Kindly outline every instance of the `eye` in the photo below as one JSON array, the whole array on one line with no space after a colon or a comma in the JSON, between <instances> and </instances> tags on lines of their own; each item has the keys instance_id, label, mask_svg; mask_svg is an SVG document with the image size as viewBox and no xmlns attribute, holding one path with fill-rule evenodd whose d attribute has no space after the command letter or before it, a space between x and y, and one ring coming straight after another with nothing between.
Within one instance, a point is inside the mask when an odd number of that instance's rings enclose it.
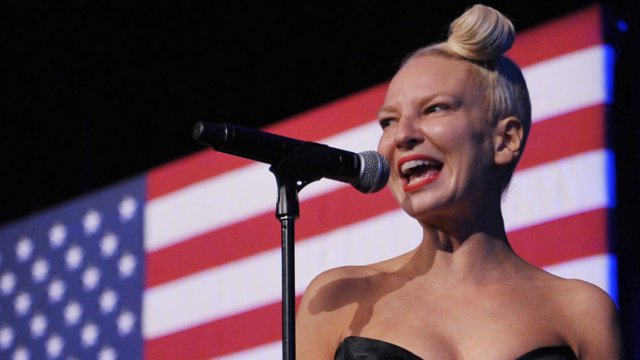
<instances>
[{"instance_id":1,"label":"eye","mask_svg":"<svg viewBox=\"0 0 640 360\"><path fill-rule=\"evenodd\" d=\"M450 106L443 104L434 104L436 105L432 105L426 108L424 112L426 114L437 113L449 110L450 108Z\"/></svg>"},{"instance_id":2,"label":"eye","mask_svg":"<svg viewBox=\"0 0 640 360\"><path fill-rule=\"evenodd\" d=\"M383 118L379 120L378 119L379 124L382 129L384 129L391 125L396 120L393 118Z\"/></svg>"}]
</instances>

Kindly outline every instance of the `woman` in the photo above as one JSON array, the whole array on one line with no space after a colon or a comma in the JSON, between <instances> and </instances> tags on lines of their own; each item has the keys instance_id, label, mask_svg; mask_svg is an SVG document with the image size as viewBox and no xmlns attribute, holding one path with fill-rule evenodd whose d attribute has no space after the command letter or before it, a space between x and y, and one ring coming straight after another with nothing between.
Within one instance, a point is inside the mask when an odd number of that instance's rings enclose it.
<instances>
[{"instance_id":1,"label":"woman","mask_svg":"<svg viewBox=\"0 0 640 360\"><path fill-rule=\"evenodd\" d=\"M511 47L514 36L513 26L501 13L477 4L452 23L448 40L419 50L409 57L391 81L378 119L383 130L378 149L391 163L390 190L405 212L417 220L423 228L423 239L417 248L408 253L376 264L338 268L322 273L309 285L299 308L297 322L297 357L303 359L616 359L621 357L616 309L604 291L585 282L561 279L531 265L517 256L509 246L500 207L501 198L522 153L531 122L528 91L520 70L502 54Z\"/></svg>"}]
</instances>

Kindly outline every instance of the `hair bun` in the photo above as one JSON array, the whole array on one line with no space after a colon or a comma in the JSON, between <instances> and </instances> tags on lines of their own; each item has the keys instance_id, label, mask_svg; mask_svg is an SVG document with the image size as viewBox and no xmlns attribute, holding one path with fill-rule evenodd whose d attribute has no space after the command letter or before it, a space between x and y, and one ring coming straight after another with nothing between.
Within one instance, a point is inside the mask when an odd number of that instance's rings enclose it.
<instances>
[{"instance_id":1,"label":"hair bun","mask_svg":"<svg viewBox=\"0 0 640 360\"><path fill-rule=\"evenodd\" d=\"M450 49L462 57L470 60L483 61L493 60L498 58L512 47L515 36L515 29L511 21L502 14L493 8L478 4L473 6L451 23L449 32L449 36L446 43Z\"/></svg>"}]
</instances>

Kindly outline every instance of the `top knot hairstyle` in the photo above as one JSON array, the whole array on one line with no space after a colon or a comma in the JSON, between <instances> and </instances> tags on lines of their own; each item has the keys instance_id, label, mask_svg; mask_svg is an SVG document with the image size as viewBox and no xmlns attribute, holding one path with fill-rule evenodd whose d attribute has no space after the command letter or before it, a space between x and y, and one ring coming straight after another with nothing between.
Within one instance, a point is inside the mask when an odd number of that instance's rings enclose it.
<instances>
[{"instance_id":1,"label":"top knot hairstyle","mask_svg":"<svg viewBox=\"0 0 640 360\"><path fill-rule=\"evenodd\" d=\"M478 61L490 61L498 58L511 48L515 37L515 29L510 20L494 9L483 5L475 5L454 21L450 26L449 33L449 37L446 42L449 48L455 53L466 59Z\"/></svg>"},{"instance_id":2,"label":"top knot hairstyle","mask_svg":"<svg viewBox=\"0 0 640 360\"><path fill-rule=\"evenodd\" d=\"M412 54L404 61L403 65L418 57L427 56L439 56L466 61L470 64L472 77L485 93L489 121L494 125L501 119L514 116L521 122L524 132L522 144L522 150L531 127L531 107L529 94L524 77L519 67L503 54L512 47L515 37L515 29L511 21L497 10L483 5L477 4L470 8L451 23L448 38L445 42L433 44L419 49ZM507 188L520 156L505 171L505 176L502 186L503 190Z\"/></svg>"}]
</instances>

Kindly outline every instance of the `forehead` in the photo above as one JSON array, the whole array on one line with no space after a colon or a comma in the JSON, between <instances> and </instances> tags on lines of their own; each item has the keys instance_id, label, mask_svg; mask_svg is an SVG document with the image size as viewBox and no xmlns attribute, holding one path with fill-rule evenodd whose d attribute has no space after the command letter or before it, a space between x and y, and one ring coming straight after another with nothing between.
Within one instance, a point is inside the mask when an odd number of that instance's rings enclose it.
<instances>
[{"instance_id":1,"label":"forehead","mask_svg":"<svg viewBox=\"0 0 640 360\"><path fill-rule=\"evenodd\" d=\"M427 96L443 92L462 97L479 91L479 88L473 78L471 66L468 62L462 60L449 58L437 55L423 55L410 60L396 73L391 82L387 94L387 100L391 100L395 96L404 96L411 95L418 96L422 95Z\"/></svg>"}]
</instances>

